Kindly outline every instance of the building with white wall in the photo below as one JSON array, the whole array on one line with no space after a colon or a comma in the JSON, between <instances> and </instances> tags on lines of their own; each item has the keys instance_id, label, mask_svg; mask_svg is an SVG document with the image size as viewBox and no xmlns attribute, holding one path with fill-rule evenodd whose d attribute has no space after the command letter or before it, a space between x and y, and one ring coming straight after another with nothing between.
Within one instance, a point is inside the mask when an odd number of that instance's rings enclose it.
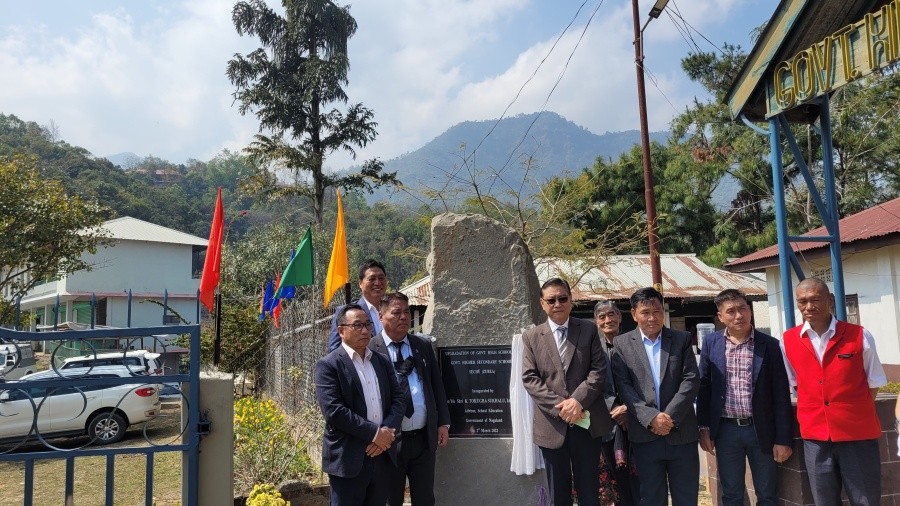
<instances>
[{"instance_id":1,"label":"building with white wall","mask_svg":"<svg viewBox=\"0 0 900 506\"><path fill-rule=\"evenodd\" d=\"M841 251L848 321L865 326L875 337L878 354L890 379L894 381L900 380L900 199L895 199L840 220ZM784 307L777 244L727 263L725 268L734 272L765 272L768 295L768 305L773 335L780 336L785 329L783 307ZM830 254L827 243L802 243L791 244L806 276L821 278L833 288ZM827 234L823 227L809 232L803 236L823 236ZM802 316L795 308L795 322L802 322ZM796 286L798 280L792 271L792 285Z\"/></svg>"},{"instance_id":2,"label":"building with white wall","mask_svg":"<svg viewBox=\"0 0 900 506\"><path fill-rule=\"evenodd\" d=\"M197 322L197 292L202 271L204 254L208 243L206 239L130 217L121 217L102 224L110 239L109 245L99 248L95 254L84 253L85 259L92 266L90 271L79 271L36 286L21 299L22 311L31 311L36 317L35 327L48 329L61 324L71 327L88 326L91 322L91 297L96 300L93 313L95 325L114 327L138 327L176 324ZM165 298L169 309L164 322L162 302ZM128 293L133 296L129 315ZM140 347L153 347L152 339Z\"/></svg>"}]
</instances>

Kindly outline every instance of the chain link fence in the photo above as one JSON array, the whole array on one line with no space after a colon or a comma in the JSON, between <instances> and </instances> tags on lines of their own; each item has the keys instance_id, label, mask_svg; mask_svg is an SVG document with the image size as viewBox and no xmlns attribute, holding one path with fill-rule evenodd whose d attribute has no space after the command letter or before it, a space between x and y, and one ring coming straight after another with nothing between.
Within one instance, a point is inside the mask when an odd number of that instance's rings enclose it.
<instances>
[{"instance_id":1,"label":"chain link fence","mask_svg":"<svg viewBox=\"0 0 900 506\"><path fill-rule=\"evenodd\" d=\"M318 470L321 460L321 445L324 423L316 398L314 374L315 363L327 353L327 342L331 319L330 310L326 313L318 299L284 301L278 327L270 326L264 361L261 368L261 376L258 383L263 396L272 399L286 413L294 437Z\"/></svg>"}]
</instances>

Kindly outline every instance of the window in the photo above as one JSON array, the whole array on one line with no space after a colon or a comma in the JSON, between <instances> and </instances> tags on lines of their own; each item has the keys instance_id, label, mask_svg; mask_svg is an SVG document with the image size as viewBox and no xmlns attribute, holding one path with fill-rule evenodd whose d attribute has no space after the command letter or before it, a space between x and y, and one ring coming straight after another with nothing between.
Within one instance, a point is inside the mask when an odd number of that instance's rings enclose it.
<instances>
[{"instance_id":1,"label":"window","mask_svg":"<svg viewBox=\"0 0 900 506\"><path fill-rule=\"evenodd\" d=\"M852 324L861 325L859 315L858 298L858 294L851 294L845 296L846 311L847 317L847 322Z\"/></svg>"},{"instance_id":2,"label":"window","mask_svg":"<svg viewBox=\"0 0 900 506\"><path fill-rule=\"evenodd\" d=\"M195 246L192 247L192 278L197 279L201 278L206 255L207 246Z\"/></svg>"}]
</instances>

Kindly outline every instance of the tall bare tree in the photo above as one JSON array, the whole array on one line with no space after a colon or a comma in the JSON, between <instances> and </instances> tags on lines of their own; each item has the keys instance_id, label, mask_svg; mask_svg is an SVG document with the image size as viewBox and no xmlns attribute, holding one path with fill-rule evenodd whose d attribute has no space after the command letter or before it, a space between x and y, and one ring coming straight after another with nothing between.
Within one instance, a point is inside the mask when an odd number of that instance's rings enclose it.
<instances>
[{"instance_id":1,"label":"tall bare tree","mask_svg":"<svg viewBox=\"0 0 900 506\"><path fill-rule=\"evenodd\" d=\"M347 104L348 98L343 88L348 82L349 59L347 53L348 40L356 31L357 25L348 8L340 6L329 0L282 0L285 15L281 15L261 0L240 1L233 7L232 20L239 34L257 37L263 46L246 55L237 54L228 62L227 75L236 89L233 95L242 115L252 111L260 119L260 131L246 151L267 169L287 169L293 174L293 184L285 189L271 173L259 174L255 191L271 195L296 194L311 197L317 223L321 224L324 195L329 186L369 191L383 184L396 183L395 173L384 173L382 163L376 159L365 162L358 173L341 175L327 174L323 171L324 160L333 152L343 150L352 154L375 139L377 135L373 112L359 103L350 105L343 112L335 106Z\"/></svg>"}]
</instances>

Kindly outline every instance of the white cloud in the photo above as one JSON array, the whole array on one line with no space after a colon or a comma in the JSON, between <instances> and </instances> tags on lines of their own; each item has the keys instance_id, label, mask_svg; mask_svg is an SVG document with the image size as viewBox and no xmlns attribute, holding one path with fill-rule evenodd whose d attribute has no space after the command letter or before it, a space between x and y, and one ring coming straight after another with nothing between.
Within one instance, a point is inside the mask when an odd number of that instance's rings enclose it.
<instances>
[{"instance_id":1,"label":"white cloud","mask_svg":"<svg viewBox=\"0 0 900 506\"><path fill-rule=\"evenodd\" d=\"M53 19L38 2L17 6L39 21L0 27L0 111L43 124L55 121L63 139L102 155L123 151L152 154L180 162L190 157L208 159L224 148L239 150L247 144L259 126L254 116L241 117L231 98L233 88L225 75L226 64L235 52L247 53L259 45L256 39L237 36L231 21L232 0L173 0L147 5L124 1L81 20ZM375 111L380 137L359 156L389 158L415 149L459 121L497 118L538 64L582 1L559 0L550 5L541 0L362 0L350 8L360 27L351 44L350 102L362 102ZM546 108L555 111L597 133L638 128L630 5L605 0ZM670 20L665 15L647 27L647 67L659 81L646 81L651 128L664 129L674 112L666 97L680 110L696 92L679 71L677 62L689 49ZM509 112L532 112L541 107L596 2L588 2L579 18ZM731 37L723 22L736 10L759 9L767 0L671 0L669 8L680 7L680 14L700 31L716 29ZM352 162L342 154L329 160L330 167L340 168ZM736 41L745 43L745 34L738 33ZM642 0L644 13L651 0Z\"/></svg>"}]
</instances>

